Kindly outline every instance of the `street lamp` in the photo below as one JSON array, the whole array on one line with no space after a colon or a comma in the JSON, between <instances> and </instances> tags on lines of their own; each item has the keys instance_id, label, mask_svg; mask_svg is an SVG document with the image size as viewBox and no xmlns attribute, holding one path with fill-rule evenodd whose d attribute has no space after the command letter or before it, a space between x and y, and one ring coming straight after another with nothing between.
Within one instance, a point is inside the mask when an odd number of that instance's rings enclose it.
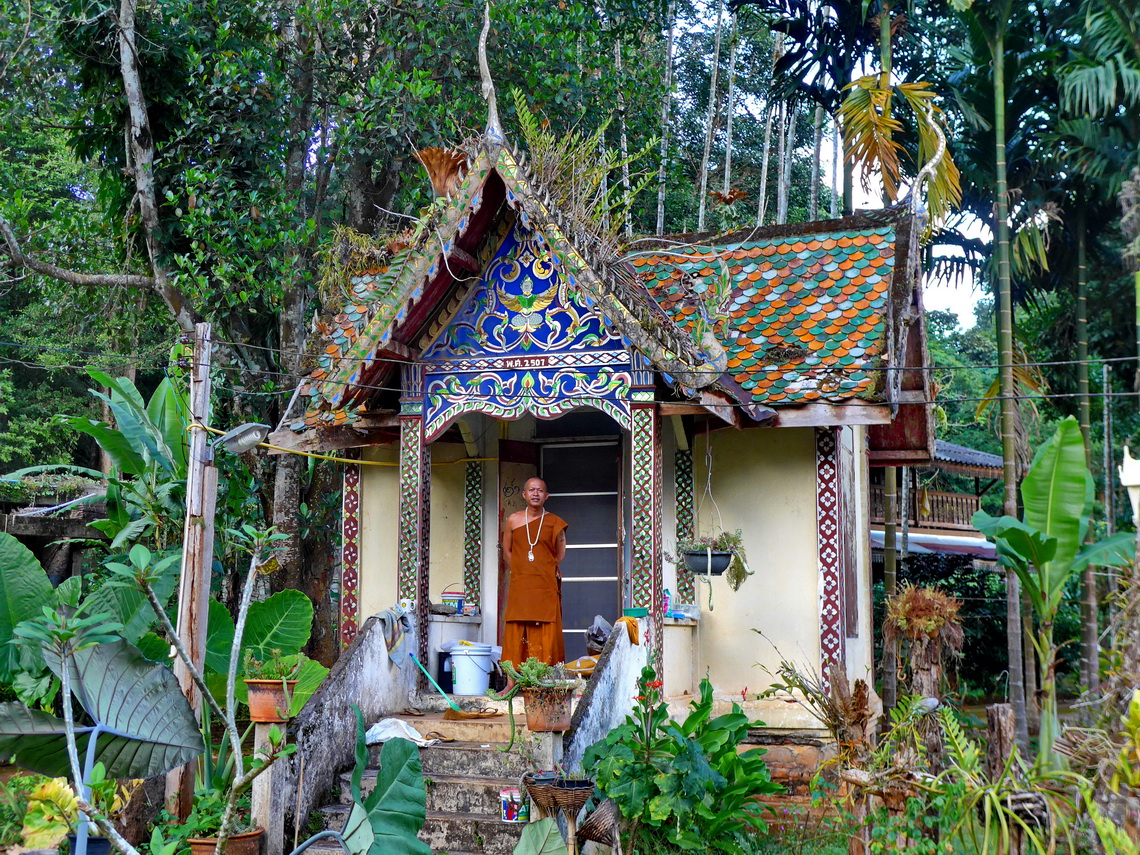
<instances>
[{"instance_id":1,"label":"street lamp","mask_svg":"<svg viewBox=\"0 0 1140 855\"><path fill-rule=\"evenodd\" d=\"M265 440L271 430L270 426L258 423L245 423L223 434L213 441L214 446L220 443L229 453L240 454L250 450Z\"/></svg>"}]
</instances>

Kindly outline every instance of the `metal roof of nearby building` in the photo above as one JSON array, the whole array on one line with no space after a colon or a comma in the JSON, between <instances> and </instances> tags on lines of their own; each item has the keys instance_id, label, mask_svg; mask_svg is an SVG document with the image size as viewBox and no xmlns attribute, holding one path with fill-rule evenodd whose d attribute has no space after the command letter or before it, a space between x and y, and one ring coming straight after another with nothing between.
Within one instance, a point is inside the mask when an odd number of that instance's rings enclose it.
<instances>
[{"instance_id":1,"label":"metal roof of nearby building","mask_svg":"<svg viewBox=\"0 0 1140 855\"><path fill-rule=\"evenodd\" d=\"M964 446L936 439L933 465L944 464L951 464L950 467L939 466L939 468L954 468L961 467L980 471L966 474L981 474L993 477L1001 477L1003 469L1003 458L999 455L980 451Z\"/></svg>"}]
</instances>

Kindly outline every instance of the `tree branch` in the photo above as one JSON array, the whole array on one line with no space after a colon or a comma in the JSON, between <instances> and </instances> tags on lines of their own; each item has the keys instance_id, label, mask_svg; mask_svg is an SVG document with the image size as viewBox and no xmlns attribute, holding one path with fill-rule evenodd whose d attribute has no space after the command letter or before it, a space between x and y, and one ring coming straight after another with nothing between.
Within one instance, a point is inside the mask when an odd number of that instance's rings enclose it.
<instances>
[{"instance_id":1,"label":"tree branch","mask_svg":"<svg viewBox=\"0 0 1140 855\"><path fill-rule=\"evenodd\" d=\"M147 112L135 42L136 0L121 0L118 24L119 34L120 64L128 110L127 130L133 162L133 170L147 249L153 275L152 288L164 302L181 329L191 331L202 318L190 305L180 290L170 284L161 259L161 246L159 240L159 216L153 169L155 149Z\"/></svg>"},{"instance_id":2,"label":"tree branch","mask_svg":"<svg viewBox=\"0 0 1140 855\"><path fill-rule=\"evenodd\" d=\"M11 266L22 268L68 283L86 287L138 287L150 289L154 287L154 277L137 274L91 274L70 270L35 258L22 252L11 227L7 220L0 216L0 233L3 237L3 245L0 249L0 253L7 255Z\"/></svg>"}]
</instances>

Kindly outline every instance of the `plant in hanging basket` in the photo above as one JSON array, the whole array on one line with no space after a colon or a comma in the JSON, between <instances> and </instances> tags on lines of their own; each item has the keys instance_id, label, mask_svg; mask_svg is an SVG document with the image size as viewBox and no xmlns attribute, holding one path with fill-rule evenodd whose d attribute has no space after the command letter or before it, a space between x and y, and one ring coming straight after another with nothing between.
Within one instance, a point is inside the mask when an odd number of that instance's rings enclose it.
<instances>
[{"instance_id":1,"label":"plant in hanging basket","mask_svg":"<svg viewBox=\"0 0 1140 855\"><path fill-rule=\"evenodd\" d=\"M677 559L668 554L665 556L676 563L684 563L688 570L694 574L707 576L727 574L727 580L733 590L737 590L751 572L748 568L743 542L743 535L741 529L733 531L722 531L711 535L679 539L676 547Z\"/></svg>"}]
</instances>

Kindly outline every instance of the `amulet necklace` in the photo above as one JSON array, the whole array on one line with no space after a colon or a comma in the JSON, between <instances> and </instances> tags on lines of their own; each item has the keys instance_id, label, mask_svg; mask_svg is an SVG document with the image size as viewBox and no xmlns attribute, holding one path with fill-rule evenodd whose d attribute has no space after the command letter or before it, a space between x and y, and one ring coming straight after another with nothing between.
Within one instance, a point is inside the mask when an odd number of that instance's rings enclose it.
<instances>
[{"instance_id":1,"label":"amulet necklace","mask_svg":"<svg viewBox=\"0 0 1140 855\"><path fill-rule=\"evenodd\" d=\"M546 512L544 507L542 513L539 519L539 524L534 541L531 542L529 525L531 521L528 517L526 524L526 534L528 545L528 550L527 557L529 562L534 562L534 547L536 546L541 535L541 529Z\"/></svg>"}]
</instances>

